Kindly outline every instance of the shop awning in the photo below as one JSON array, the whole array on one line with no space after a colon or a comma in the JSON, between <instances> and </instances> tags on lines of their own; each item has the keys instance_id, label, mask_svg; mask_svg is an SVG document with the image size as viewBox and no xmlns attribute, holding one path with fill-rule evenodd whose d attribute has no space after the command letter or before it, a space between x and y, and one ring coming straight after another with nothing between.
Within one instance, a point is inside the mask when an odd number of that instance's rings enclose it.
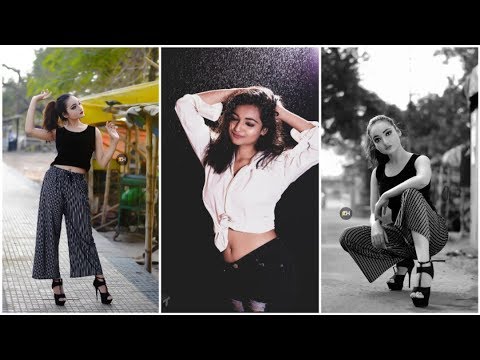
<instances>
[{"instance_id":1,"label":"shop awning","mask_svg":"<svg viewBox=\"0 0 480 360\"><path fill-rule=\"evenodd\" d=\"M84 123L92 125L103 123L112 120L112 113L103 110L108 107L107 101L115 103L124 107L125 105L150 104L159 104L159 82L157 81L150 82L134 85L109 91L80 98L85 112L85 116L82 120Z\"/></svg>"}]
</instances>

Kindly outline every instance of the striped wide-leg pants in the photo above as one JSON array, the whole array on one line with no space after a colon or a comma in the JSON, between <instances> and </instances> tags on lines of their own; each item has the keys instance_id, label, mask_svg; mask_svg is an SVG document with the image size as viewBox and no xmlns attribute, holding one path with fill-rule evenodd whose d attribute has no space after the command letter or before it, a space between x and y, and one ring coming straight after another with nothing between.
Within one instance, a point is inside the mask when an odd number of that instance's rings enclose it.
<instances>
[{"instance_id":1,"label":"striped wide-leg pants","mask_svg":"<svg viewBox=\"0 0 480 360\"><path fill-rule=\"evenodd\" d=\"M405 259L417 259L412 235L412 231L419 233L428 239L430 257L438 253L445 245L448 239L448 232L445 220L433 210L419 191L410 187L402 193L400 210L394 224L382 225L387 234L388 240L387 249L378 249L373 247L371 239L371 226L358 226L345 229L340 238L340 242L344 250L350 254L369 282L373 282L389 268Z\"/></svg>"},{"instance_id":2,"label":"striped wide-leg pants","mask_svg":"<svg viewBox=\"0 0 480 360\"><path fill-rule=\"evenodd\" d=\"M68 242L70 265L70 277L78 277L94 275L103 273L96 247L93 239L88 198L88 185L83 174L74 173L70 171L51 166L45 175L42 186L39 205L36 240L32 277L36 279L46 279L61 278L59 266L59 242L63 214L65 218Z\"/></svg>"}]
</instances>

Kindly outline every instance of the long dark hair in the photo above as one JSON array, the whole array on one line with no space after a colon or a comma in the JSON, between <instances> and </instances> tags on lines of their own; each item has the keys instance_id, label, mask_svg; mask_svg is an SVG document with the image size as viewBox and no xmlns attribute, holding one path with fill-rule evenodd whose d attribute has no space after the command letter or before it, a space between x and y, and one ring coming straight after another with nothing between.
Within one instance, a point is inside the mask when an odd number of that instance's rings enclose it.
<instances>
[{"instance_id":1,"label":"long dark hair","mask_svg":"<svg viewBox=\"0 0 480 360\"><path fill-rule=\"evenodd\" d=\"M364 149L366 157L371 167L375 167L379 165L379 164L383 164L388 163L389 159L388 155L382 153L376 149L373 140L370 135L370 130L372 126L376 123L380 121L385 121L389 123L394 127L396 131L401 131L393 119L387 116L383 115L377 115L370 120L367 126L366 133L366 140Z\"/></svg>"},{"instance_id":2,"label":"long dark hair","mask_svg":"<svg viewBox=\"0 0 480 360\"><path fill-rule=\"evenodd\" d=\"M237 146L232 143L229 133L229 125L236 107L242 105L255 105L259 110L262 123L262 127L267 129L266 135L260 136L255 145L256 151L264 151L256 165L258 169L259 166L265 167L271 161L281 154L285 148L282 125L281 120L277 120L276 104L280 101L279 95L274 95L271 90L261 87L254 87L246 89L242 89L234 93L228 97L224 104L223 111L218 121L218 125L214 130L218 135L215 140L211 141L207 149L203 164L213 166L215 172L219 174L224 172L230 165Z\"/></svg>"},{"instance_id":3,"label":"long dark hair","mask_svg":"<svg viewBox=\"0 0 480 360\"><path fill-rule=\"evenodd\" d=\"M73 95L70 94L63 94L58 97L56 101L50 101L46 106L43 112L43 128L49 131L53 130L59 127L58 122L58 118L64 121L67 120L63 114L67 112L66 107L66 103L68 99Z\"/></svg>"}]
</instances>

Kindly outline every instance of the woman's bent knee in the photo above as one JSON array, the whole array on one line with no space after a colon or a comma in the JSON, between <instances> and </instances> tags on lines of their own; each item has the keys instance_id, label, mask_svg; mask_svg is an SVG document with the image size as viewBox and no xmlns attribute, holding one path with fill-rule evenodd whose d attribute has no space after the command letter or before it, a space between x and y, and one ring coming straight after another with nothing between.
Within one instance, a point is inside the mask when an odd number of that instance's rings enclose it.
<instances>
[{"instance_id":1,"label":"woman's bent knee","mask_svg":"<svg viewBox=\"0 0 480 360\"><path fill-rule=\"evenodd\" d=\"M417 189L413 188L407 188L402 194L402 199L408 199L415 198L419 196L422 196L420 192Z\"/></svg>"},{"instance_id":2,"label":"woman's bent knee","mask_svg":"<svg viewBox=\"0 0 480 360\"><path fill-rule=\"evenodd\" d=\"M352 235L351 237L352 231L352 229L350 228L344 230L340 237L340 240L339 240L342 247L345 251L348 251L348 247L351 245L351 241Z\"/></svg>"}]
</instances>

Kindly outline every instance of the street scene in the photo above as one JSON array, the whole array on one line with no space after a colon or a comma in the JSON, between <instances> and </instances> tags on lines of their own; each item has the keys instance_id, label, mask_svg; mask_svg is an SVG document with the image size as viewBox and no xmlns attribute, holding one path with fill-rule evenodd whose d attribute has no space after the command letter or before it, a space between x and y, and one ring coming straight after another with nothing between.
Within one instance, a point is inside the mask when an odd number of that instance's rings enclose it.
<instances>
[{"instance_id":1,"label":"street scene","mask_svg":"<svg viewBox=\"0 0 480 360\"><path fill-rule=\"evenodd\" d=\"M10 56L3 58L3 89L2 190L3 200L2 311L6 313L159 313L158 228L158 48L70 48L12 47ZM30 65L24 63L25 58L30 59ZM61 211L60 223L57 211Z\"/></svg>"},{"instance_id":2,"label":"street scene","mask_svg":"<svg viewBox=\"0 0 480 360\"><path fill-rule=\"evenodd\" d=\"M322 185L321 270L321 311L326 313L469 313L478 311L478 172L477 145L478 49L405 46L367 46L361 47L322 49L322 146L321 161Z\"/></svg>"},{"instance_id":3,"label":"street scene","mask_svg":"<svg viewBox=\"0 0 480 360\"><path fill-rule=\"evenodd\" d=\"M369 217L358 217L354 215L348 220L342 220L340 216L340 209L350 205L347 198L343 201L331 199L322 211L321 275L322 279L321 296L321 304L322 312L329 313L402 313L406 312L429 313L448 313L477 312L478 306L478 266L477 249L469 244L468 239L456 239L454 234L445 248L434 258L445 259L446 263L435 263L435 279L431 303L426 309L414 308L409 300L409 294L412 288L404 287L403 291L389 291L386 282L393 274L392 270L387 271L373 283L369 283L348 254L342 249L338 240L345 227L364 225L369 225Z\"/></svg>"}]
</instances>

